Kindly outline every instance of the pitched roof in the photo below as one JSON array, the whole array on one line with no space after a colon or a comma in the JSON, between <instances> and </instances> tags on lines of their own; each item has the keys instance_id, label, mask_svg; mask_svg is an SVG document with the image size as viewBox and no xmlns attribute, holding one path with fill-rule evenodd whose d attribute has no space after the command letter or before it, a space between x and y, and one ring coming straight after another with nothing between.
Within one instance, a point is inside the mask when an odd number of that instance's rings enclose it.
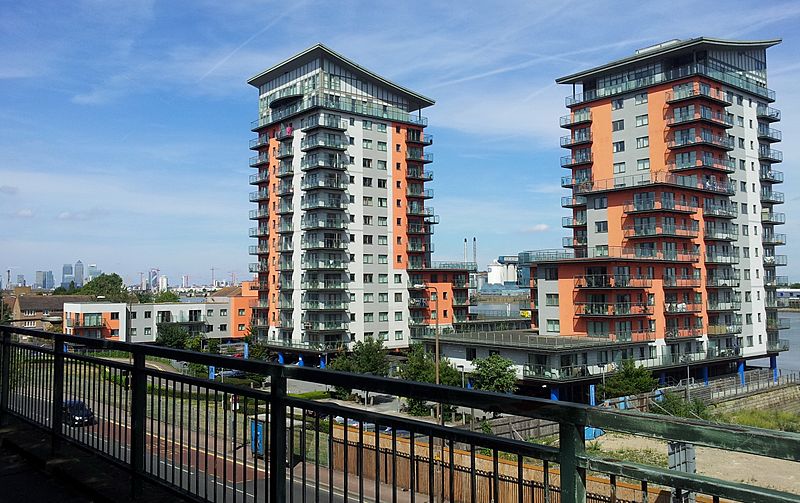
<instances>
[{"instance_id":1,"label":"pitched roof","mask_svg":"<svg viewBox=\"0 0 800 503\"><path fill-rule=\"evenodd\" d=\"M227 286L229 287L224 287L210 294L210 297L227 297L240 296L242 292L240 286Z\"/></svg>"},{"instance_id":2,"label":"pitched roof","mask_svg":"<svg viewBox=\"0 0 800 503\"><path fill-rule=\"evenodd\" d=\"M410 111L433 105L435 101L431 99L388 80L330 49L323 44L319 43L260 73L249 79L248 83L255 87L259 86L285 73L288 67L296 67L301 66L321 57L332 59L342 66L346 67L366 80L388 88L399 94L403 95L408 99Z\"/></svg>"},{"instance_id":3,"label":"pitched roof","mask_svg":"<svg viewBox=\"0 0 800 503\"><path fill-rule=\"evenodd\" d=\"M692 39L668 41L649 47L637 50L634 55L613 61L605 64L556 79L556 83L563 84L579 83L586 78L636 62L663 57L668 54L685 50L691 48L763 48L767 48L781 43L783 39L772 39L756 41L746 41L728 40L705 37L697 37Z\"/></svg>"},{"instance_id":4,"label":"pitched roof","mask_svg":"<svg viewBox=\"0 0 800 503\"><path fill-rule=\"evenodd\" d=\"M45 310L52 311L63 310L64 303L75 302L88 302L94 300L93 296L82 295L65 295L59 296L49 295L45 296L41 295L25 295L17 298L20 310L26 310L41 311Z\"/></svg>"}]
</instances>

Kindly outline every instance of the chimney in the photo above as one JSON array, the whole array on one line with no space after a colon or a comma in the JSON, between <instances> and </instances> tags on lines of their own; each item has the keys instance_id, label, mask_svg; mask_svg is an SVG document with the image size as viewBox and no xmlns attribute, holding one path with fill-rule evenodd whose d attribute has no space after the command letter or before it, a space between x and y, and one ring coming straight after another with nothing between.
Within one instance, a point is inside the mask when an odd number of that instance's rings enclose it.
<instances>
[{"instance_id":1,"label":"chimney","mask_svg":"<svg viewBox=\"0 0 800 503\"><path fill-rule=\"evenodd\" d=\"M476 237L473 237L473 261L477 266L477 242Z\"/></svg>"},{"instance_id":2,"label":"chimney","mask_svg":"<svg viewBox=\"0 0 800 503\"><path fill-rule=\"evenodd\" d=\"M467 239L465 236L464 241L464 260L465 264L467 262L468 252L467 253L468 247Z\"/></svg>"}]
</instances>

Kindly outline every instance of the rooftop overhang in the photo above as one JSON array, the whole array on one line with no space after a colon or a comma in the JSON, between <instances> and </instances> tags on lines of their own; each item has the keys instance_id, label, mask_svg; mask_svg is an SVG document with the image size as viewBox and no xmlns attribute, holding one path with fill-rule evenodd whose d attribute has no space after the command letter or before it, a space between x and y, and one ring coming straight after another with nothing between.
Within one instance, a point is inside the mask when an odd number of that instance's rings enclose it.
<instances>
[{"instance_id":1,"label":"rooftop overhang","mask_svg":"<svg viewBox=\"0 0 800 503\"><path fill-rule=\"evenodd\" d=\"M582 71L556 79L557 84L581 84L585 79L616 70L620 70L630 65L637 64L683 52L688 52L705 49L756 49L761 48L765 49L781 43L783 39L774 39L755 41L739 41L702 37L692 39L669 41L639 50L632 56L624 58L596 67Z\"/></svg>"},{"instance_id":2,"label":"rooftop overhang","mask_svg":"<svg viewBox=\"0 0 800 503\"><path fill-rule=\"evenodd\" d=\"M392 82L344 57L322 44L317 44L256 75L248 80L248 84L257 88L294 68L299 67L321 58L327 58L350 70L364 80L389 89L405 98L409 104L409 111L422 109L435 104L434 100Z\"/></svg>"}]
</instances>

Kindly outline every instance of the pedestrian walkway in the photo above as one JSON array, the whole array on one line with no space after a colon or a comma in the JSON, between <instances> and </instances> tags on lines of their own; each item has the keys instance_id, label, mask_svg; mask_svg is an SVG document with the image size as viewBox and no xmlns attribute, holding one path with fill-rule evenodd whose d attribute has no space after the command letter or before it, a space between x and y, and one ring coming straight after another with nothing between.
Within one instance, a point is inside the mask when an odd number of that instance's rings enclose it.
<instances>
[{"instance_id":1,"label":"pedestrian walkway","mask_svg":"<svg viewBox=\"0 0 800 503\"><path fill-rule=\"evenodd\" d=\"M40 501L57 501L61 503L81 503L95 501L85 496L81 495L36 467L31 463L7 448L0 447L0 486L3 490L0 494L0 501L5 502Z\"/></svg>"}]
</instances>

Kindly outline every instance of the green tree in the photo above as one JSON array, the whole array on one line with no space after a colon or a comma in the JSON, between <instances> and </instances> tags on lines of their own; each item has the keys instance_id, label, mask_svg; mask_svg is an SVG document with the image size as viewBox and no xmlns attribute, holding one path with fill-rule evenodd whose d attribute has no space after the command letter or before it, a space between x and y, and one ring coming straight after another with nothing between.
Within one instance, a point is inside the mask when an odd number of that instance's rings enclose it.
<instances>
[{"instance_id":1,"label":"green tree","mask_svg":"<svg viewBox=\"0 0 800 503\"><path fill-rule=\"evenodd\" d=\"M605 386L601 385L598 389L602 397L606 398L610 398L633 395L653 391L658 385L658 380L652 376L650 371L642 367L637 367L633 360L623 360L619 369L606 379Z\"/></svg>"},{"instance_id":2,"label":"green tree","mask_svg":"<svg viewBox=\"0 0 800 503\"><path fill-rule=\"evenodd\" d=\"M389 371L389 363L387 357L387 352L383 345L382 341L367 337L364 341L360 341L355 344L351 357L353 361L353 372L359 373L370 374L383 377L387 376Z\"/></svg>"},{"instance_id":3,"label":"green tree","mask_svg":"<svg viewBox=\"0 0 800 503\"><path fill-rule=\"evenodd\" d=\"M344 372L355 372L354 360L351 355L343 354L330 362L327 368L333 371ZM348 388L336 386L333 393L334 397L343 400L349 399L352 394L352 388Z\"/></svg>"},{"instance_id":4,"label":"green tree","mask_svg":"<svg viewBox=\"0 0 800 503\"><path fill-rule=\"evenodd\" d=\"M706 405L702 400L696 399L687 400L678 394L672 393L665 393L664 398L661 402L656 402L649 410L654 413L681 417L707 419L711 419L711 414Z\"/></svg>"},{"instance_id":5,"label":"green tree","mask_svg":"<svg viewBox=\"0 0 800 503\"><path fill-rule=\"evenodd\" d=\"M211 354L219 354L220 352L220 343L219 339L213 338L212 339L208 339L206 349L207 352Z\"/></svg>"},{"instance_id":6,"label":"green tree","mask_svg":"<svg viewBox=\"0 0 800 503\"><path fill-rule=\"evenodd\" d=\"M197 334L188 337L185 342L184 349L191 351L199 352L203 351L203 343L205 339L202 335Z\"/></svg>"},{"instance_id":7,"label":"green tree","mask_svg":"<svg viewBox=\"0 0 800 503\"><path fill-rule=\"evenodd\" d=\"M159 303L172 303L180 301L180 297L175 293L171 291L166 290L158 293L154 298L154 302Z\"/></svg>"},{"instance_id":8,"label":"green tree","mask_svg":"<svg viewBox=\"0 0 800 503\"><path fill-rule=\"evenodd\" d=\"M75 294L78 290L75 285L75 281L70 281L69 285L66 288L62 286L56 287L53 292L53 295L70 295Z\"/></svg>"},{"instance_id":9,"label":"green tree","mask_svg":"<svg viewBox=\"0 0 800 503\"><path fill-rule=\"evenodd\" d=\"M78 292L79 294L90 295L97 297L101 296L110 302L126 302L130 300L130 296L125 287L122 278L115 273L110 274L101 274L84 285Z\"/></svg>"},{"instance_id":10,"label":"green tree","mask_svg":"<svg viewBox=\"0 0 800 503\"><path fill-rule=\"evenodd\" d=\"M401 366L399 370L400 375L403 379L420 382L435 383L435 354L426 352L422 344L413 344L409 351L407 360ZM440 383L444 385L455 386L461 386L461 376L458 370L452 366L447 358L440 357L439 367ZM426 400L415 397L409 397L406 399L409 412L413 415L427 415L431 408ZM447 411L451 407L446 407Z\"/></svg>"},{"instance_id":11,"label":"green tree","mask_svg":"<svg viewBox=\"0 0 800 503\"><path fill-rule=\"evenodd\" d=\"M187 329L174 323L159 323L157 326L157 334L156 343L160 345L178 349L185 349L189 337L189 333Z\"/></svg>"},{"instance_id":12,"label":"green tree","mask_svg":"<svg viewBox=\"0 0 800 503\"><path fill-rule=\"evenodd\" d=\"M140 303L152 303L154 300L153 294L151 292L147 291L140 291L135 293L135 294L137 298Z\"/></svg>"},{"instance_id":13,"label":"green tree","mask_svg":"<svg viewBox=\"0 0 800 503\"><path fill-rule=\"evenodd\" d=\"M487 391L492 391L502 393L514 393L517 388L517 379L515 367L512 361L497 354L493 354L486 358L473 360L473 364L475 369L472 375L475 388Z\"/></svg>"}]
</instances>

